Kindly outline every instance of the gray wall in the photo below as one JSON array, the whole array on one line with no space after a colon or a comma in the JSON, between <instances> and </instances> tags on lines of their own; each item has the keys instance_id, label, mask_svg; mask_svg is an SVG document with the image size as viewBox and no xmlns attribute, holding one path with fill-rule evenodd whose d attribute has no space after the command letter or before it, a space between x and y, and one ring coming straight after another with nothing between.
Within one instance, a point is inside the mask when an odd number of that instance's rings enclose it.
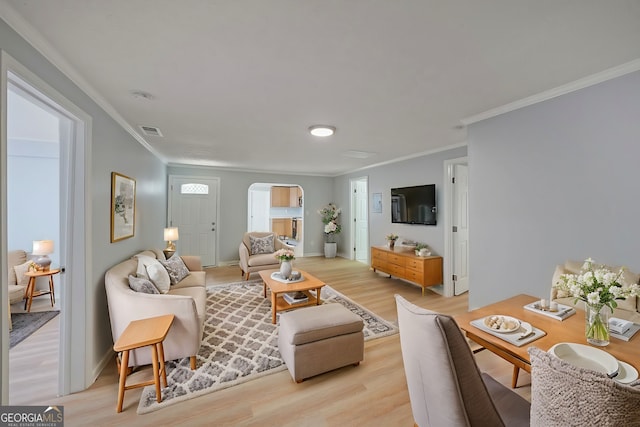
<instances>
[{"instance_id":1,"label":"gray wall","mask_svg":"<svg viewBox=\"0 0 640 427\"><path fill-rule=\"evenodd\" d=\"M168 167L168 175L215 177L220 178L220 215L218 224L219 236L219 244L218 263L222 265L237 262L239 258L238 247L242 235L247 229L248 190L253 183L264 183L298 185L302 187L304 200L304 252L305 256L317 255L323 252L323 237L321 217L317 214L317 210L331 201L333 179L329 177L308 176L232 171L206 167L198 167L172 165Z\"/></svg>"},{"instance_id":2,"label":"gray wall","mask_svg":"<svg viewBox=\"0 0 640 427\"><path fill-rule=\"evenodd\" d=\"M112 346L104 286L104 273L108 268L142 249L153 247L162 247L162 231L166 221L166 166L137 142L81 90L4 22L0 19L0 48L34 73L69 100L92 117L92 139L90 164L86 181L91 199L91 215L86 220L89 237L91 266L89 283L74 283L73 287L83 287L86 291L86 319L73 319L73 330L81 330L81 334L87 338L87 343L73 343L72 366L74 379L81 378L89 384L97 373L99 365ZM110 243L110 199L112 170L134 178L137 182L136 223L135 237L115 243ZM69 266L74 260L60 260Z\"/></svg>"},{"instance_id":3,"label":"gray wall","mask_svg":"<svg viewBox=\"0 0 640 427\"><path fill-rule=\"evenodd\" d=\"M554 267L567 259L580 260L591 257L598 262L626 266L633 271L640 271L640 230L638 226L640 207L637 172L640 155L640 71L471 125L468 140L470 171L470 308L478 307L515 294L526 293L536 296L548 296Z\"/></svg>"},{"instance_id":4,"label":"gray wall","mask_svg":"<svg viewBox=\"0 0 640 427\"><path fill-rule=\"evenodd\" d=\"M443 193L444 161L467 156L467 147L460 147L372 168L336 177L333 184L334 201L343 209L342 223L343 227L338 246L340 254L345 257L349 257L347 245L351 234L350 211L350 179L368 176L369 194L369 221L370 245L385 245L385 236L391 232L403 238L428 244L439 256L444 254L444 212L443 208L444 200ZM396 224L391 224L390 192L391 188L417 185L436 184L436 198L439 208L436 226ZM372 193L382 193L382 213L371 213L371 197Z\"/></svg>"}]
</instances>

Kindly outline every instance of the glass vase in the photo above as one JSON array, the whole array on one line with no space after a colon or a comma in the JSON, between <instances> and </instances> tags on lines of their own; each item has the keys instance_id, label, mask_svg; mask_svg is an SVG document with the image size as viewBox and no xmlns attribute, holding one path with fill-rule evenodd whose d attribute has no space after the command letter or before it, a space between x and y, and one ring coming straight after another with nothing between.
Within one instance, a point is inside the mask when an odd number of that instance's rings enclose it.
<instances>
[{"instance_id":1,"label":"glass vase","mask_svg":"<svg viewBox=\"0 0 640 427\"><path fill-rule=\"evenodd\" d=\"M608 306L601 304L589 305L591 304L586 304L585 335L588 343L597 346L608 346L610 338L609 331L609 319L611 312L610 308Z\"/></svg>"}]
</instances>

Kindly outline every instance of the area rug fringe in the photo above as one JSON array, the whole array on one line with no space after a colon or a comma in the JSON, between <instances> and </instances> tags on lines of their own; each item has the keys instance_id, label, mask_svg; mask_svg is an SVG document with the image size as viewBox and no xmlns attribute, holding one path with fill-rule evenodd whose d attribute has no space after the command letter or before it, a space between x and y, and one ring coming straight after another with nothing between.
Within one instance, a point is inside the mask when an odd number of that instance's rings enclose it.
<instances>
[{"instance_id":1,"label":"area rug fringe","mask_svg":"<svg viewBox=\"0 0 640 427\"><path fill-rule=\"evenodd\" d=\"M188 358L166 362L168 386L162 390L162 402L156 403L155 387L149 386L144 388L137 411L138 414L146 414L171 405L243 383L285 370L286 366L279 353L277 343L278 324L271 324L271 306L269 297L264 299L262 281L257 279L207 287L207 316L202 344L197 359L197 370L191 371ZM330 287L326 285L322 290L323 303L340 303L361 317L365 324L364 332L366 340L392 335L398 332L397 326L381 318Z\"/></svg>"}]
</instances>

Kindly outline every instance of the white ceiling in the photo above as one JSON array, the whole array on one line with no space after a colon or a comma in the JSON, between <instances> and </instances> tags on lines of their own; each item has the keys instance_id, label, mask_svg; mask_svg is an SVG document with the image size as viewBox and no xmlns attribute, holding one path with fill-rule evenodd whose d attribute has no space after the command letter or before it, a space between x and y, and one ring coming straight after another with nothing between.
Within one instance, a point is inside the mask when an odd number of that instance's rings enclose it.
<instances>
[{"instance_id":1,"label":"white ceiling","mask_svg":"<svg viewBox=\"0 0 640 427\"><path fill-rule=\"evenodd\" d=\"M460 120L640 58L640 1L634 0L251 0L0 0L3 18L28 39L100 103L116 111L121 120L140 133L139 125L158 126L165 137L143 137L152 150L167 162L293 173L332 175L465 143L466 134ZM309 135L307 128L315 123L337 126L336 135L323 140ZM348 157L346 151L372 152L367 159ZM154 100L132 97L132 90L152 93Z\"/></svg>"}]
</instances>

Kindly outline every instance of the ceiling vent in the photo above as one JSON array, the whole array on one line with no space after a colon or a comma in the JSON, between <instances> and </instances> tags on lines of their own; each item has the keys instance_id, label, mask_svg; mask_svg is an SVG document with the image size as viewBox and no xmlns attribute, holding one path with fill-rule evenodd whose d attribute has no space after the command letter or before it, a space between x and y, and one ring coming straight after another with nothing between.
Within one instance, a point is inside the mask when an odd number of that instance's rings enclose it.
<instances>
[{"instance_id":1,"label":"ceiling vent","mask_svg":"<svg viewBox=\"0 0 640 427\"><path fill-rule=\"evenodd\" d=\"M152 136L163 137L163 135L160 130L156 127L148 126L141 125L140 128L144 134L148 136Z\"/></svg>"}]
</instances>

